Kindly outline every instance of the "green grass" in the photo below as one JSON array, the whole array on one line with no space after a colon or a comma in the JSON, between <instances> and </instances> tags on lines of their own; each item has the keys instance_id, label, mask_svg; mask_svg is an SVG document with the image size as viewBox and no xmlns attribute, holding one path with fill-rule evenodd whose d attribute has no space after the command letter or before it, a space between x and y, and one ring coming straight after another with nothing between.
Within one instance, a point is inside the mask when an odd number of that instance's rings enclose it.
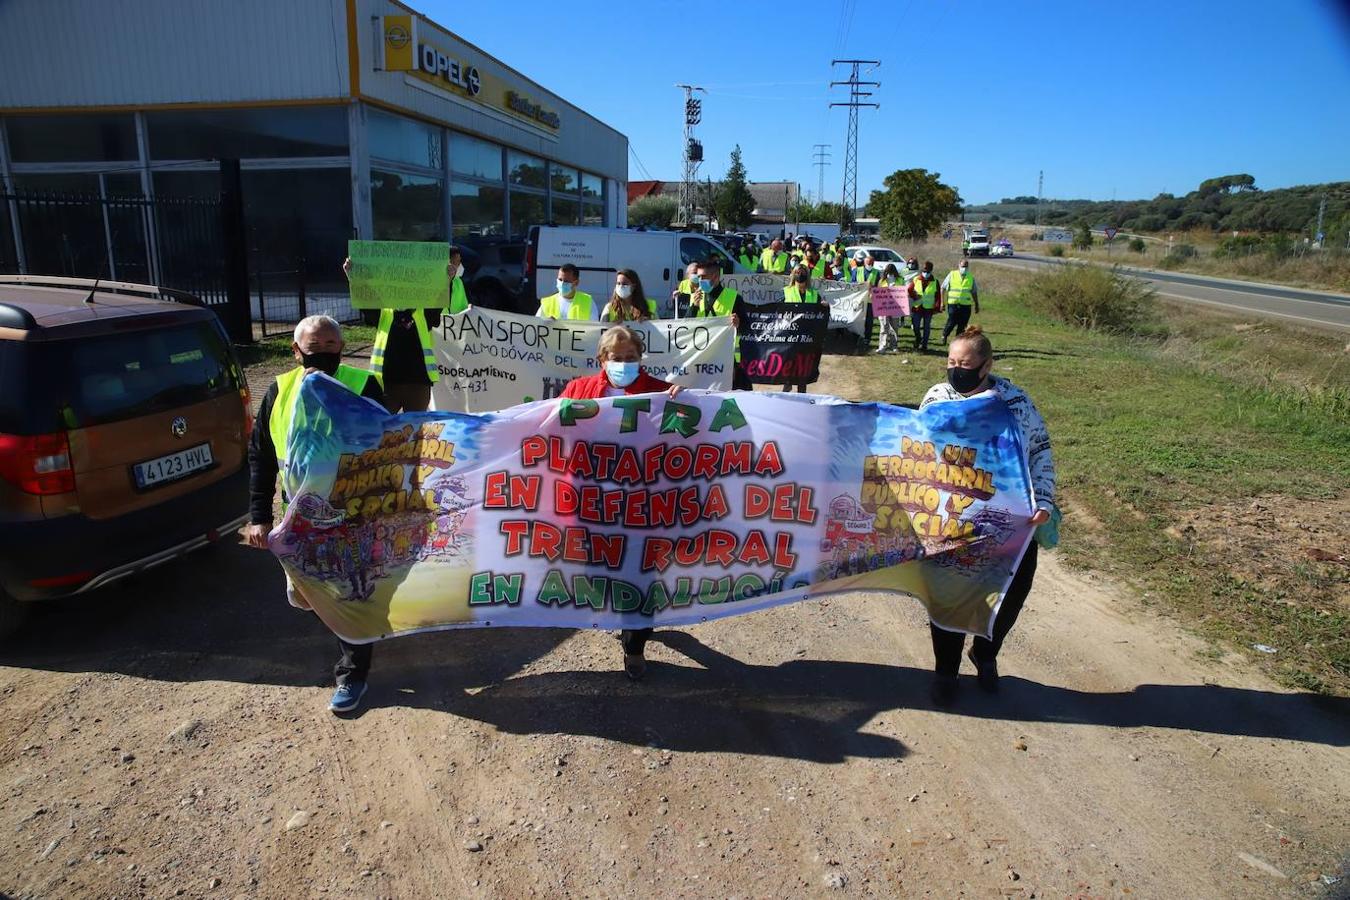
<instances>
[{"instance_id":1,"label":"green grass","mask_svg":"<svg viewBox=\"0 0 1350 900\"><path fill-rule=\"evenodd\" d=\"M1163 338L1145 340L1103 335L1049 322L1016 305L1011 291L985 297L978 321L990 335L999 358L994 370L1026 388L1050 424L1065 520L1061 553L1072 563L1109 572L1136 586L1145 600L1192 624L1204 637L1240 647L1286 685L1324 692L1350 694L1350 608L1328 589L1347 572L1342 564L1296 561L1254 574L1222 544L1223 526L1207 524L1206 511L1245 512L1250 499L1281 497L1292 507L1258 514L1288 515L1346 494L1350 481L1350 364L1343 336L1259 325L1164 306ZM856 359L861 380L878 399L911 404L944 375L945 351L903 364L895 357ZM1249 650L1254 642L1280 648L1273 659ZM1191 520L1198 526L1200 541L1177 529Z\"/></svg>"}]
</instances>

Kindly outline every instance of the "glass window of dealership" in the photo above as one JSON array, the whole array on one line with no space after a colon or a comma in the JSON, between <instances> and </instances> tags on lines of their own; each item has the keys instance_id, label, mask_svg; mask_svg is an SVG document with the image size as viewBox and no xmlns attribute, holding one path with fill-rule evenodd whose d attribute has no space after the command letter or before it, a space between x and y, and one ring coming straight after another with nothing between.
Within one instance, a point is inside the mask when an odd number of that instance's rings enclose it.
<instances>
[{"instance_id":1,"label":"glass window of dealership","mask_svg":"<svg viewBox=\"0 0 1350 900\"><path fill-rule=\"evenodd\" d=\"M459 131L363 104L362 116L350 116L347 104L311 106L2 116L0 124L0 161L16 190L132 196L155 195L191 196L214 195L220 190L217 161L222 158L240 158L252 267L290 267L300 263L321 281L330 279L354 229L352 179L368 178L373 240L461 240L522 235L529 225L550 223L605 226L604 177ZM364 121L369 173L356 172L350 151L349 122Z\"/></svg>"}]
</instances>

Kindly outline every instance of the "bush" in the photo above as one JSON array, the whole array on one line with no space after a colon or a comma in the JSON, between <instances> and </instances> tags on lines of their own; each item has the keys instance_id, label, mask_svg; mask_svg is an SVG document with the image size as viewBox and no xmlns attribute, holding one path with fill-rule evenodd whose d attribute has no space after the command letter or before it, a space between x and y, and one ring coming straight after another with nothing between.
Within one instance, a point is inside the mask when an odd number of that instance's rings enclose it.
<instances>
[{"instance_id":1,"label":"bush","mask_svg":"<svg viewBox=\"0 0 1350 900\"><path fill-rule=\"evenodd\" d=\"M1200 255L1193 245L1182 243L1174 246L1167 255L1163 257L1159 264L1162 268L1170 269L1179 267L1184 261L1196 258Z\"/></svg>"},{"instance_id":2,"label":"bush","mask_svg":"<svg viewBox=\"0 0 1350 900\"><path fill-rule=\"evenodd\" d=\"M1143 333L1150 329L1154 315L1155 292L1143 282L1122 273L1117 268L1107 269L1095 266L1072 264L1054 267L1054 271L1038 275L1018 293L1024 305L1047 316L1081 328L1112 333Z\"/></svg>"},{"instance_id":3,"label":"bush","mask_svg":"<svg viewBox=\"0 0 1350 900\"><path fill-rule=\"evenodd\" d=\"M1090 249L1094 243L1094 238L1088 224L1084 223L1075 230L1073 244L1076 249Z\"/></svg>"},{"instance_id":4,"label":"bush","mask_svg":"<svg viewBox=\"0 0 1350 900\"><path fill-rule=\"evenodd\" d=\"M1130 250L1138 254L1144 254L1147 248L1146 242L1141 237L1136 237L1131 239L1128 246Z\"/></svg>"},{"instance_id":5,"label":"bush","mask_svg":"<svg viewBox=\"0 0 1350 900\"><path fill-rule=\"evenodd\" d=\"M641 197L628 207L628 227L666 228L678 214L678 202L674 197Z\"/></svg>"},{"instance_id":6,"label":"bush","mask_svg":"<svg viewBox=\"0 0 1350 900\"><path fill-rule=\"evenodd\" d=\"M1062 244L1057 243L1051 246L1048 251L1050 256L1058 258L1062 258L1065 254L1065 250Z\"/></svg>"}]
</instances>

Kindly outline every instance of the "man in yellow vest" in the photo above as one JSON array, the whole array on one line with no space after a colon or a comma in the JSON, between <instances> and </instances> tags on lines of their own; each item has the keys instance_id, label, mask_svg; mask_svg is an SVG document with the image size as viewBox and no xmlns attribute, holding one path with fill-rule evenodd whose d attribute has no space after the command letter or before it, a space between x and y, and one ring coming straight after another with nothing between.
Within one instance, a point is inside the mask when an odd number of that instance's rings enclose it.
<instances>
[{"instance_id":1,"label":"man in yellow vest","mask_svg":"<svg viewBox=\"0 0 1350 900\"><path fill-rule=\"evenodd\" d=\"M810 287L811 278L809 269L804 265L799 265L794 269L790 283L783 288L784 303L823 303L818 292ZM806 393L806 382L800 382L795 384L799 393ZM784 384L782 390L786 392L791 392L794 384Z\"/></svg>"},{"instance_id":2,"label":"man in yellow vest","mask_svg":"<svg viewBox=\"0 0 1350 900\"><path fill-rule=\"evenodd\" d=\"M923 270L910 280L908 285L915 350L926 352L929 344L932 318L938 307L940 295L940 289L933 272L933 265L931 261L926 261Z\"/></svg>"},{"instance_id":3,"label":"man in yellow vest","mask_svg":"<svg viewBox=\"0 0 1350 900\"><path fill-rule=\"evenodd\" d=\"M753 390L753 385L741 365L741 356L739 346L742 323L748 323L744 301L735 290L721 284L722 265L719 259L712 257L699 264L697 285L691 299L692 318L729 316L736 331L732 386L733 390Z\"/></svg>"},{"instance_id":4,"label":"man in yellow vest","mask_svg":"<svg viewBox=\"0 0 1350 900\"><path fill-rule=\"evenodd\" d=\"M761 256L761 268L763 272L778 274L785 274L788 268L788 256L783 250L783 240L776 239L771 242L770 247L765 250Z\"/></svg>"},{"instance_id":5,"label":"man in yellow vest","mask_svg":"<svg viewBox=\"0 0 1350 900\"><path fill-rule=\"evenodd\" d=\"M595 307L592 296L578 289L580 272L574 264L566 263L559 268L556 279L556 292L542 298L536 316L541 318L580 321L596 321L598 311Z\"/></svg>"},{"instance_id":6,"label":"man in yellow vest","mask_svg":"<svg viewBox=\"0 0 1350 900\"><path fill-rule=\"evenodd\" d=\"M394 310L381 309L371 354L370 371L379 381L385 393L385 402L391 412L425 411L430 408L432 385L439 380L439 367L435 359L433 330L439 326L441 310L446 309L453 314L467 309L468 301L462 278L464 272L461 252L457 246L450 245L447 269L449 284L445 301L439 308ZM342 267L350 278L350 259Z\"/></svg>"},{"instance_id":7,"label":"man in yellow vest","mask_svg":"<svg viewBox=\"0 0 1350 900\"><path fill-rule=\"evenodd\" d=\"M950 272L942 284L943 297L948 310L948 315L942 334L944 346L953 330L959 336L970 322L972 306L975 314L979 314L978 290L973 276L969 274L967 261L962 258L957 269Z\"/></svg>"},{"instance_id":8,"label":"man in yellow vest","mask_svg":"<svg viewBox=\"0 0 1350 900\"><path fill-rule=\"evenodd\" d=\"M698 262L694 261L687 264L683 277L671 294L673 315L674 318L681 318L688 314L692 296L697 288L698 278Z\"/></svg>"},{"instance_id":9,"label":"man in yellow vest","mask_svg":"<svg viewBox=\"0 0 1350 900\"><path fill-rule=\"evenodd\" d=\"M371 372L343 364L341 360L344 344L340 324L328 316L309 316L297 325L293 335L292 352L299 365L275 379L262 399L250 438L248 453L250 468L250 522L245 531L246 542L251 547L267 549L267 539L274 522L273 508L277 477L287 459L287 443L302 380L318 372L333 377L353 392L383 405L384 399L379 382ZM341 656L335 668L337 689L328 708L335 713L351 712L359 705L366 690L366 680L372 656L372 644L353 645L339 639ZM354 576L359 579L364 575L355 571Z\"/></svg>"}]
</instances>

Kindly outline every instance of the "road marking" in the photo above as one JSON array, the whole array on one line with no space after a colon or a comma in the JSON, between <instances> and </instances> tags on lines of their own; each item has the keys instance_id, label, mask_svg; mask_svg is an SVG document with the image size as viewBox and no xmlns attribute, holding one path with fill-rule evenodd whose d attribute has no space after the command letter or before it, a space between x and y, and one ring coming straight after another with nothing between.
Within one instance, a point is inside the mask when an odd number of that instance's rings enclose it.
<instances>
[{"instance_id":1,"label":"road marking","mask_svg":"<svg viewBox=\"0 0 1350 900\"><path fill-rule=\"evenodd\" d=\"M1185 302L1199 303L1216 307L1233 312L1244 312L1259 316L1273 316L1307 322L1320 326L1344 330L1350 330L1350 324L1346 324L1277 312L1270 310L1237 306L1219 301L1208 300L1160 291L1158 295L1172 298Z\"/></svg>"}]
</instances>

